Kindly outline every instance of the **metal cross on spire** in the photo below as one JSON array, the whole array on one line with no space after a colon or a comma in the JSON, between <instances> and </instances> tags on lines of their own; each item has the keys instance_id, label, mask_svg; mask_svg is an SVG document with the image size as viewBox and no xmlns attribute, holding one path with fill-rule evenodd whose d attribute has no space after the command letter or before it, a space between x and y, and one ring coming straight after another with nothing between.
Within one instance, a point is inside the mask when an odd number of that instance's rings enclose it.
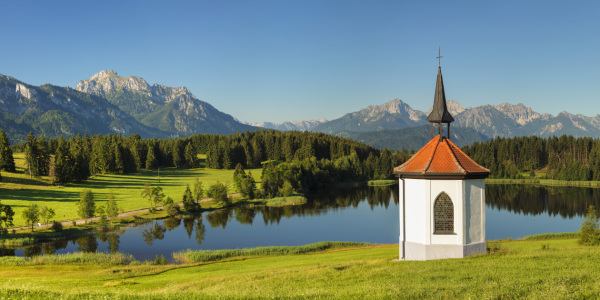
<instances>
[{"instance_id":1,"label":"metal cross on spire","mask_svg":"<svg viewBox=\"0 0 600 300\"><path fill-rule=\"evenodd\" d=\"M443 56L441 56L441 50L439 46L438 51L438 57L436 57L438 60L439 67L441 67L441 58L443 58Z\"/></svg>"}]
</instances>

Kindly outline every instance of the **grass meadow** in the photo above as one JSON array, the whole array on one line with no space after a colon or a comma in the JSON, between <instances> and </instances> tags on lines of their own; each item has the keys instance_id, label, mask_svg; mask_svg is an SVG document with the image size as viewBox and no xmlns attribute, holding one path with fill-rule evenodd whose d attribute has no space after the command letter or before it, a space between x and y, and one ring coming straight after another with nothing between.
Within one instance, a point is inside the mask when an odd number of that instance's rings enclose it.
<instances>
[{"instance_id":1,"label":"grass meadow","mask_svg":"<svg viewBox=\"0 0 600 300\"><path fill-rule=\"evenodd\" d=\"M166 196L170 196L177 202L181 202L187 184L191 185L197 176L202 183L205 190L212 184L219 181L227 185L230 193L233 193L233 170L222 170L201 168L185 170L170 168L160 170L160 184L158 178L158 172L154 170L140 170L134 174L111 174L97 175L81 183L74 183L63 186L53 186L47 176L31 179L24 173L25 161L23 153L16 153L14 157L17 168L17 173L2 172L3 180L0 184L0 200L2 204L10 205L16 213L14 220L15 227L26 225L21 216L21 211L30 205L36 203L40 206L47 206L54 209L56 213L54 220L59 221L78 219L77 207L80 197L80 192L84 189L92 189L97 206L105 206L110 192L114 193L118 207L126 211L130 211L149 207L150 205L147 199L140 196L141 190L146 183L162 187ZM252 169L252 173L256 180L260 182L261 169Z\"/></svg>"},{"instance_id":2,"label":"grass meadow","mask_svg":"<svg viewBox=\"0 0 600 300\"><path fill-rule=\"evenodd\" d=\"M501 241L491 243L493 250L490 254L467 258L432 261L397 261L398 245L376 245L329 250L315 253L274 256L236 257L214 262L177 265L151 265L146 263L112 264L38 262L34 265L5 262L0 268L0 298L50 298L171 299L224 298L322 298L362 299L377 298L449 298L453 299L522 298L599 298L600 291L600 248L577 245L576 239L532 241Z\"/></svg>"}]
</instances>

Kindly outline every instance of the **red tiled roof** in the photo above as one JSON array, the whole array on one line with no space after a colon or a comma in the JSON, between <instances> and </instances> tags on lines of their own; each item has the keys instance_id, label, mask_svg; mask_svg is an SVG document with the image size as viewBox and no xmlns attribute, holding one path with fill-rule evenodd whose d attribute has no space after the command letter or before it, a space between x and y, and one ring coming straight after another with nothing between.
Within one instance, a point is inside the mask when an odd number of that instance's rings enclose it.
<instances>
[{"instance_id":1,"label":"red tiled roof","mask_svg":"<svg viewBox=\"0 0 600 300\"><path fill-rule=\"evenodd\" d=\"M467 177L471 176L483 178L489 176L489 170L479 165L469 157L459 148L446 137L436 136L407 161L394 169L394 174L405 177L409 177L414 176L418 177L437 176L454 176Z\"/></svg>"}]
</instances>

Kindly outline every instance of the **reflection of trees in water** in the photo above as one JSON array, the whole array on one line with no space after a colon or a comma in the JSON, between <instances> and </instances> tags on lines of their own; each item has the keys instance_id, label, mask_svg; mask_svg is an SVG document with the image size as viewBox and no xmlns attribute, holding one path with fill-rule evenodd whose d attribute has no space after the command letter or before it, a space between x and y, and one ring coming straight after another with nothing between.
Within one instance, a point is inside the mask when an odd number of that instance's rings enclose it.
<instances>
[{"instance_id":1,"label":"reflection of trees in water","mask_svg":"<svg viewBox=\"0 0 600 300\"><path fill-rule=\"evenodd\" d=\"M151 228L144 230L142 233L143 238L144 236L144 240L148 245L152 245L154 240L162 240L167 229L161 225L157 222L153 222L155 223L149 227Z\"/></svg>"},{"instance_id":2,"label":"reflection of trees in water","mask_svg":"<svg viewBox=\"0 0 600 300\"><path fill-rule=\"evenodd\" d=\"M15 256L16 254L16 253L15 249L5 248L0 248L0 257L5 256Z\"/></svg>"},{"instance_id":3,"label":"reflection of trees in water","mask_svg":"<svg viewBox=\"0 0 600 300\"><path fill-rule=\"evenodd\" d=\"M233 209L229 208L225 208L227 209L221 209L211 212L206 215L207 220L211 227L215 228L220 226L224 229L229 221L231 220L232 216Z\"/></svg>"},{"instance_id":4,"label":"reflection of trees in water","mask_svg":"<svg viewBox=\"0 0 600 300\"><path fill-rule=\"evenodd\" d=\"M163 222L163 225L167 228L172 228L168 230L174 229L180 225L183 219L184 229L185 229L189 239L190 239L195 227L195 239L199 246L203 241L206 229L203 223L203 219L202 214L194 214L194 215L182 217L173 217L168 219Z\"/></svg>"},{"instance_id":5,"label":"reflection of trees in water","mask_svg":"<svg viewBox=\"0 0 600 300\"><path fill-rule=\"evenodd\" d=\"M243 207L238 207L234 209L235 215L235 219L241 224L243 224L252 225L254 218L256 214L256 210L254 209Z\"/></svg>"},{"instance_id":6,"label":"reflection of trees in water","mask_svg":"<svg viewBox=\"0 0 600 300\"><path fill-rule=\"evenodd\" d=\"M294 216L310 216L326 214L330 210L339 210L351 207L356 207L365 200L373 210L377 206L388 208L392 200L398 205L398 187L396 185L385 187L370 187L331 189L308 195L308 203L301 205L279 207L257 206L252 208L246 207L229 208L206 213L205 217L212 228L220 227L225 228L228 222L234 219L241 224L252 225L258 212L262 214L265 225L279 223L283 217L290 218ZM49 242L39 243L23 248L25 256L45 254L53 254L58 250L66 248L69 242L76 244L79 251L86 252L96 252L98 245L98 241L107 242L111 253L117 252L120 244L120 236L126 231L121 230L117 231L100 232L96 235L91 234L81 237L69 239L59 239ZM155 240L162 240L167 230L171 231L182 224L190 240L195 230L195 239L199 246L204 239L206 230L201 213L196 215L172 217L161 221L156 221L147 229L142 232L145 242L151 246ZM15 249L0 249L0 256L15 256Z\"/></svg>"},{"instance_id":7,"label":"reflection of trees in water","mask_svg":"<svg viewBox=\"0 0 600 300\"><path fill-rule=\"evenodd\" d=\"M55 240L48 242L44 242L41 247L43 254L48 255L54 254L57 250L63 249L67 247L69 241L65 239L57 239L59 240Z\"/></svg>"},{"instance_id":8,"label":"reflection of trees in water","mask_svg":"<svg viewBox=\"0 0 600 300\"><path fill-rule=\"evenodd\" d=\"M89 235L77 238L75 241L76 242L78 251L87 253L96 252L98 245L97 237L91 234Z\"/></svg>"},{"instance_id":9,"label":"reflection of trees in water","mask_svg":"<svg viewBox=\"0 0 600 300\"><path fill-rule=\"evenodd\" d=\"M181 225L181 218L177 217L171 217L169 218L164 220L163 222L163 226L169 231L171 231Z\"/></svg>"},{"instance_id":10,"label":"reflection of trees in water","mask_svg":"<svg viewBox=\"0 0 600 300\"><path fill-rule=\"evenodd\" d=\"M282 218L290 218L294 216L311 216L325 214L329 211L353 207L357 207L361 202L366 201L372 210L378 206L388 208L392 199L396 204L399 202L397 186L389 186L385 187L370 187L338 189L332 189L312 194L307 197L309 199L308 203L301 205L277 207L261 206L251 207L241 207L233 209L235 215L235 219L241 224L252 224L257 213L260 212L263 217L263 221L265 225L272 224L279 224ZM224 228L227 221L231 220L231 210L222 210L221 215L211 215L212 213L207 216L212 227L216 227L220 225ZM210 219L216 219L214 222Z\"/></svg>"},{"instance_id":11,"label":"reflection of trees in water","mask_svg":"<svg viewBox=\"0 0 600 300\"><path fill-rule=\"evenodd\" d=\"M522 213L526 215L532 215L547 214L551 216L559 215L564 218L583 217L588 206L593 205L598 208L600 204L600 189L596 188L574 187L546 187L530 185L500 184L486 185L486 204L493 208L507 210L511 212Z\"/></svg>"},{"instance_id":12,"label":"reflection of trees in water","mask_svg":"<svg viewBox=\"0 0 600 300\"><path fill-rule=\"evenodd\" d=\"M33 244L23 249L23 253L25 257L28 257L40 255L42 254L42 244L40 243L36 243L38 244Z\"/></svg>"},{"instance_id":13,"label":"reflection of trees in water","mask_svg":"<svg viewBox=\"0 0 600 300\"><path fill-rule=\"evenodd\" d=\"M85 252L95 252L98 245L96 238L93 234L86 234L85 236L70 239L66 238L58 239L54 239L50 241L36 243L22 248L24 256L29 257L43 254L46 255L50 255L55 254L58 250L65 249L68 245L71 242L78 245L78 250ZM0 249L0 256L15 256L15 251L11 249Z\"/></svg>"},{"instance_id":14,"label":"reflection of trees in water","mask_svg":"<svg viewBox=\"0 0 600 300\"><path fill-rule=\"evenodd\" d=\"M108 248L111 254L117 253L120 243L120 235L124 234L124 230L116 230L114 231L104 231L98 232L97 237L101 242L108 242Z\"/></svg>"},{"instance_id":15,"label":"reflection of trees in water","mask_svg":"<svg viewBox=\"0 0 600 300\"><path fill-rule=\"evenodd\" d=\"M206 229L203 223L202 215L199 215L196 220L196 233L195 238L198 245L201 245L202 241L203 241Z\"/></svg>"}]
</instances>

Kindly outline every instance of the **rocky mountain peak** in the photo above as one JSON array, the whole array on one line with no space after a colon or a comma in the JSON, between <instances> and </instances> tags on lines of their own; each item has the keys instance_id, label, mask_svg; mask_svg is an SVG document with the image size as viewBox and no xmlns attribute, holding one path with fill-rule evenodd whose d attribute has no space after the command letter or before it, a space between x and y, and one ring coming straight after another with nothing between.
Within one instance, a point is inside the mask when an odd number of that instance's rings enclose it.
<instances>
[{"instance_id":1,"label":"rocky mountain peak","mask_svg":"<svg viewBox=\"0 0 600 300\"><path fill-rule=\"evenodd\" d=\"M360 112L365 112L372 116L385 112L393 115L397 114L408 117L411 121L420 121L423 115L423 113L419 111L412 109L408 104L397 98L378 106L374 105L369 106Z\"/></svg>"},{"instance_id":2,"label":"rocky mountain peak","mask_svg":"<svg viewBox=\"0 0 600 300\"><path fill-rule=\"evenodd\" d=\"M125 90L141 92L149 95L149 92L150 87L144 79L135 76L121 77L113 70L104 70L96 74L95 74L87 80L82 80L77 84L76 90L101 96L104 96L108 93L115 90Z\"/></svg>"},{"instance_id":3,"label":"rocky mountain peak","mask_svg":"<svg viewBox=\"0 0 600 300\"><path fill-rule=\"evenodd\" d=\"M506 115L511 119L521 125L524 125L538 118L542 117L542 115L534 111L530 108L521 103L515 104L517 105L506 103L501 103L500 105L496 105L493 107Z\"/></svg>"},{"instance_id":4,"label":"rocky mountain peak","mask_svg":"<svg viewBox=\"0 0 600 300\"><path fill-rule=\"evenodd\" d=\"M116 71L112 70L103 70L98 73L94 74L91 78L90 76L90 80L94 80L106 78L111 77L118 77L118 75Z\"/></svg>"},{"instance_id":5,"label":"rocky mountain peak","mask_svg":"<svg viewBox=\"0 0 600 300\"><path fill-rule=\"evenodd\" d=\"M467 109L466 108L456 101L452 99L451 99L447 101L447 108L451 115L454 116L455 116L465 111ZM426 113L426 115L429 115L431 113L433 106L431 106Z\"/></svg>"},{"instance_id":6,"label":"rocky mountain peak","mask_svg":"<svg viewBox=\"0 0 600 300\"><path fill-rule=\"evenodd\" d=\"M37 95L37 92L33 89L32 89L21 83L17 83L16 85L15 92L16 94L21 96L27 99L35 100Z\"/></svg>"}]
</instances>

